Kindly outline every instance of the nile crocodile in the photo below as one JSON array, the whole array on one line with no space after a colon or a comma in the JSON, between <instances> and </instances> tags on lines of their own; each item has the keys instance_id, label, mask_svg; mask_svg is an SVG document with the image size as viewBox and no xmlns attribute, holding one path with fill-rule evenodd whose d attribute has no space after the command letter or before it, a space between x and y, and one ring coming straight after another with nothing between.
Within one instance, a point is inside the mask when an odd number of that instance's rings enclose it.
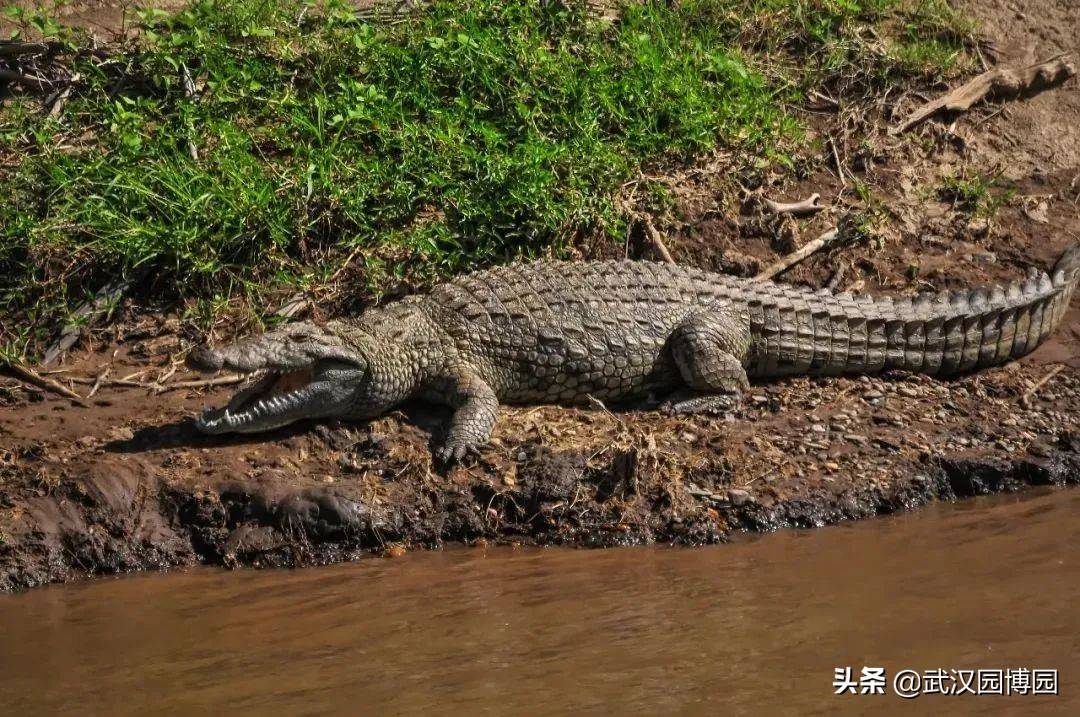
<instances>
[{"instance_id":1,"label":"nile crocodile","mask_svg":"<svg viewBox=\"0 0 1080 717\"><path fill-rule=\"evenodd\" d=\"M200 370L264 371L266 375L218 410L207 410L196 423L206 434L265 431L307 418L372 418L411 398L447 403L454 410L445 441L435 453L443 460L454 460L488 442L500 403L582 403L590 397L603 401L621 401L657 394L669 397L665 407L674 412L724 411L733 408L749 379L797 375L871 374L896 370L945 376L996 365L1026 354L1048 336L1062 319L1080 276L1080 246L1069 247L1049 274L1033 269L1025 280L999 287L898 297L836 294L731 277L684 266L634 261L543 262L499 267L465 275L422 294L370 309L357 318L325 323L297 322L216 350L201 347L189 355L189 365Z\"/></svg>"}]
</instances>

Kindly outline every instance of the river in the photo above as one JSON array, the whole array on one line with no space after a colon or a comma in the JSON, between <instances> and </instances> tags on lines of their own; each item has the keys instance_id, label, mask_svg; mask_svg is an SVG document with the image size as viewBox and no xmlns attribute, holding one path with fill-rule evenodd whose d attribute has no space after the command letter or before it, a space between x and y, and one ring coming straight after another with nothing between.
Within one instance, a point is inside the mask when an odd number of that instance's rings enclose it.
<instances>
[{"instance_id":1,"label":"river","mask_svg":"<svg viewBox=\"0 0 1080 717\"><path fill-rule=\"evenodd\" d=\"M831 714L835 713L1080 714L1080 557L1080 490L1051 490L927 507L915 513L817 530L781 532L702 549L648 547L595 551L560 549L450 549L309 570L229 572L207 569L106 579L0 596L0 713L339 714ZM1021 667L1059 670L1059 696L924 695L907 701L893 694L892 677L901 669L999 669ZM852 666L855 680L863 667L885 667L887 695L834 694L834 669Z\"/></svg>"}]
</instances>

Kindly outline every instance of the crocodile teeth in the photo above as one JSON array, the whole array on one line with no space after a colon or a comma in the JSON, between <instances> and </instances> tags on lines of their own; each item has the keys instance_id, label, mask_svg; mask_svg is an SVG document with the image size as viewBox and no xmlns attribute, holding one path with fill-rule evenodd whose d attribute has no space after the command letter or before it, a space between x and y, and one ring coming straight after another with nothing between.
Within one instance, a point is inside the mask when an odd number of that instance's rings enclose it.
<instances>
[{"instance_id":1,"label":"crocodile teeth","mask_svg":"<svg viewBox=\"0 0 1080 717\"><path fill-rule=\"evenodd\" d=\"M206 411L196 421L197 428L205 433L241 432L267 430L296 420L306 404L310 401L313 391L312 384L305 384L287 392L259 396L262 392L277 385L278 375L270 375L242 392L224 408Z\"/></svg>"}]
</instances>

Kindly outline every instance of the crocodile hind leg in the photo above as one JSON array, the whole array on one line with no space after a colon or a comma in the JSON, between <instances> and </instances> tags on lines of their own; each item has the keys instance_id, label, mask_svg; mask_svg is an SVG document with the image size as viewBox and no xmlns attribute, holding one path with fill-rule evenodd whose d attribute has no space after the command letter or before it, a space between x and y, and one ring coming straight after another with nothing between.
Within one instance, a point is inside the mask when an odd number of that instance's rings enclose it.
<instances>
[{"instance_id":1,"label":"crocodile hind leg","mask_svg":"<svg viewBox=\"0 0 1080 717\"><path fill-rule=\"evenodd\" d=\"M749 351L750 341L749 319L735 311L728 302L720 302L690 316L673 331L670 341L672 355L689 390L680 392L669 400L664 407L672 413L725 413L739 406L742 392L748 388L749 384L743 361Z\"/></svg>"}]
</instances>

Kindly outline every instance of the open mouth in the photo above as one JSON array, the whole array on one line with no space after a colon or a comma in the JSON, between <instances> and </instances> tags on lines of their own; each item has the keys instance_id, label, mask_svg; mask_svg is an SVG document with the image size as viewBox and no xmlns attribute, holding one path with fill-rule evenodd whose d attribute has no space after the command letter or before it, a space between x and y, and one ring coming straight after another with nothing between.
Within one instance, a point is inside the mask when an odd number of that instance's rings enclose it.
<instances>
[{"instance_id":1,"label":"open mouth","mask_svg":"<svg viewBox=\"0 0 1080 717\"><path fill-rule=\"evenodd\" d=\"M319 388L313 367L290 371L262 371L253 383L238 391L224 408L208 409L197 420L197 427L202 431L208 433L259 431L286 424L304 417L301 413L310 405Z\"/></svg>"},{"instance_id":2,"label":"open mouth","mask_svg":"<svg viewBox=\"0 0 1080 717\"><path fill-rule=\"evenodd\" d=\"M201 347L188 354L187 363L190 368L205 373L214 373L226 369L257 376L256 380L238 392L224 408L206 410L195 422L199 431L211 434L266 431L301 420L347 414L352 408L355 387L363 380L366 365L361 354L342 345L335 335L317 327L301 323L215 349Z\"/></svg>"}]
</instances>

